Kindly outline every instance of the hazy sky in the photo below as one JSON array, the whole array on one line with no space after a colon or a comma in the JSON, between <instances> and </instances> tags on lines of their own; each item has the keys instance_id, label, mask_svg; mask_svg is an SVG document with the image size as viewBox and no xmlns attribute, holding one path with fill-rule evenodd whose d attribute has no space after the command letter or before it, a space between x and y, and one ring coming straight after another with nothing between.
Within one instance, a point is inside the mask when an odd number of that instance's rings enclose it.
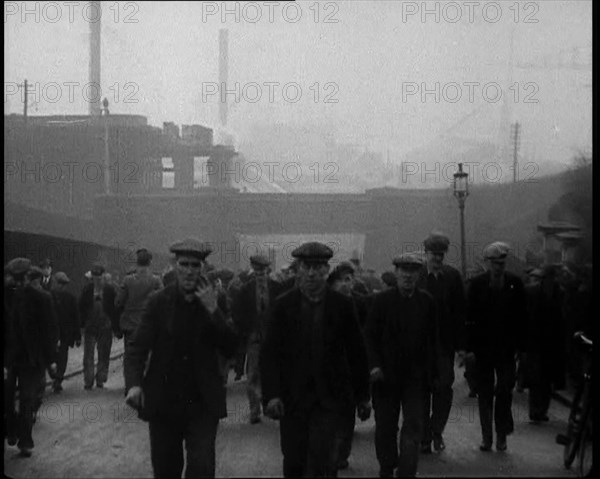
<instances>
[{"instance_id":1,"label":"hazy sky","mask_svg":"<svg viewBox=\"0 0 600 479\"><path fill-rule=\"evenodd\" d=\"M590 149L592 109L591 69L592 1L484 2L351 1L329 2L301 1L296 7L284 2L272 6L273 22L267 3L219 2L103 2L102 85L114 113L143 114L156 126L168 121L218 126L218 95L203 97L202 92L218 81L218 29L229 29L229 83L239 83L240 96L237 102L230 94L230 131L245 139L254 123L318 124L334 132L336 140L367 145L380 152L390 148L396 156L430 143L471 112L478 111L461 125L458 135L497 138L497 126L502 118L523 123L523 149L538 160L564 161L579 149ZM32 114L80 114L88 112L82 89L88 81L88 46L89 20L94 15L85 2L5 2L5 112L22 112L20 95L13 93L15 85L25 78L37 88ZM512 82L509 72L511 33L514 47ZM495 102L496 85L510 100ZM421 95L422 86L434 92L438 83L439 94ZM270 101L268 82L277 82ZM421 17L423 3L432 13ZM73 82L73 100L65 82ZM255 102L258 83L262 97ZM236 13L221 16L225 8ZM302 94L298 101L293 101L298 91ZM30 13L23 16L23 4Z\"/></svg>"}]
</instances>

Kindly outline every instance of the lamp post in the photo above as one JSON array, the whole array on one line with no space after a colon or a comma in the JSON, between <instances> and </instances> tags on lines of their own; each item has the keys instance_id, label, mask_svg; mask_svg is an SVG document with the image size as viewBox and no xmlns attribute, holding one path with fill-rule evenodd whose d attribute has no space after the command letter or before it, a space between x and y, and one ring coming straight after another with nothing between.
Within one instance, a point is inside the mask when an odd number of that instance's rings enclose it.
<instances>
[{"instance_id":1,"label":"lamp post","mask_svg":"<svg viewBox=\"0 0 600 479\"><path fill-rule=\"evenodd\" d=\"M464 281L466 278L466 251L465 236L464 213L465 202L468 195L469 195L468 186L468 173L463 172L463 163L458 163L458 170L454 175L454 181L453 185L454 189L453 194L457 199L459 204L460 216L461 242L461 267Z\"/></svg>"}]
</instances>

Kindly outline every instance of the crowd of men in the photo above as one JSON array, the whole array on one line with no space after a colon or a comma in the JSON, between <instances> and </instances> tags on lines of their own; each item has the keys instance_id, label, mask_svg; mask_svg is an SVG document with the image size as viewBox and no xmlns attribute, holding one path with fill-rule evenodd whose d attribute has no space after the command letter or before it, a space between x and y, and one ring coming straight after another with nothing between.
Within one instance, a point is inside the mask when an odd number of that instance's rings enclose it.
<instances>
[{"instance_id":1,"label":"crowd of men","mask_svg":"<svg viewBox=\"0 0 600 479\"><path fill-rule=\"evenodd\" d=\"M268 257L257 255L250 257L251 270L235 275L231 270L212 268L207 261L212 249L196 239L181 240L169 247L174 256L173 268L160 277L151 271L152 256L147 249L138 249L136 265L119 284L111 282L103 264L93 264L78 299L65 289L71 279L63 271L53 274L50 261L35 267L28 258L15 258L5 266L5 434L9 446L16 445L24 457L31 456L34 445L32 430L45 391L47 370L55 393L61 392L70 348L83 345L84 389L105 387L113 337L124 338L124 396L149 425L151 459L155 477L181 477L185 463L185 477L215 477L215 444L219 420L226 416L226 387L231 367L239 381L245 373L251 425L261 423L263 414L279 422L284 477L334 477L349 464L355 419L367 420L374 409L376 454L380 477L411 477L417 474L419 455L445 450L444 434L452 404L456 362L465 366L472 397L478 398L483 453L495 449L507 451L507 437L513 432L512 397L514 387L528 387L530 421L547 422L552 389L563 389L570 354L568 337L577 329L591 334L591 270L570 265L548 265L528 271L527 279L505 269L509 245L494 241L483 250L487 269L466 281L457 270L443 261L451 241L443 233L433 232L423 241L424 253L406 253L389 260L393 269L377 277L373 271L364 271L357 259L330 267L333 251L322 243L308 242L293 250L293 265L274 274ZM398 423L403 412L398 445Z\"/></svg>"}]
</instances>

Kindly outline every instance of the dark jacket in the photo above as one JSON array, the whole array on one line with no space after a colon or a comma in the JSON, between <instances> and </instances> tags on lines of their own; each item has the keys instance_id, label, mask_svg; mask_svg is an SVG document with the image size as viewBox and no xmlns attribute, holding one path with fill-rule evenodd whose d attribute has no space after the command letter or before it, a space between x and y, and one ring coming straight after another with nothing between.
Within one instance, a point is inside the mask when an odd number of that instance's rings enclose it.
<instances>
[{"instance_id":1,"label":"dark jacket","mask_svg":"<svg viewBox=\"0 0 600 479\"><path fill-rule=\"evenodd\" d=\"M462 278L458 270L448 265L444 264L439 277L440 287L438 291L432 290L428 287L428 271L426 267L422 269L417 285L418 288L426 290L433 296L436 301L436 308L438 315L437 319L439 330L441 346L444 353L449 354L465 348L466 336L465 326L466 314L466 300L465 291Z\"/></svg>"},{"instance_id":2,"label":"dark jacket","mask_svg":"<svg viewBox=\"0 0 600 479\"><path fill-rule=\"evenodd\" d=\"M103 290L103 296L102 301L103 311L110 319L112 331L116 333L120 331L119 320L120 312L115 305L116 291L114 287L110 284L105 284ZM85 284L79 299L79 309L81 321L81 327L85 328L90 318L90 315L93 310L94 292L94 287L93 283Z\"/></svg>"},{"instance_id":3,"label":"dark jacket","mask_svg":"<svg viewBox=\"0 0 600 479\"><path fill-rule=\"evenodd\" d=\"M232 312L233 320L237 328L241 335L246 336L253 332L260 331L262 332L266 326L268 312L261 317L257 311L256 284L256 278L253 278L244 284L235 296L232 302ZM273 306L275 299L280 293L281 285L270 278L266 278L269 298L269 310Z\"/></svg>"},{"instance_id":4,"label":"dark jacket","mask_svg":"<svg viewBox=\"0 0 600 479\"><path fill-rule=\"evenodd\" d=\"M321 358L316 360L316 370L320 373L327 397L336 404L337 410L352 408L369 398L367 361L365 347L351 299L328 288L323 303ZM268 325L265 338L261 349L260 366L264 406L272 399L277 397L282 400L286 411L301 407L299 403L304 395L302 378L306 378L306 364L303 360L303 346L302 331L305 326L302 321L302 294L298 288L293 288L276 299Z\"/></svg>"},{"instance_id":5,"label":"dark jacket","mask_svg":"<svg viewBox=\"0 0 600 479\"><path fill-rule=\"evenodd\" d=\"M130 352L131 366L128 372L127 383L133 386L142 386L145 397L145 406L139 417L146 420L151 418L159 412L169 411L171 406L168 402L168 393L165 386L174 355L174 350L178 338L174 338L174 327L176 303L179 293L177 283L152 294L149 298L139 326L134 335ZM194 362L195 379L207 410L219 418L227 417L226 398L224 385L219 366L217 352L230 359L237 350L237 336L231 324L226 322L223 313L217 308L213 318L197 298L201 313L193 326L195 333L193 338L194 346ZM149 353L151 353L147 373L143 374Z\"/></svg>"},{"instance_id":6,"label":"dark jacket","mask_svg":"<svg viewBox=\"0 0 600 479\"><path fill-rule=\"evenodd\" d=\"M59 333L59 338L62 343L72 347L76 340L81 340L80 323L77 301L74 295L67 291L59 291L53 290L52 295L58 323Z\"/></svg>"},{"instance_id":7,"label":"dark jacket","mask_svg":"<svg viewBox=\"0 0 600 479\"><path fill-rule=\"evenodd\" d=\"M42 369L46 368L52 363L56 361L57 355L58 327L50 293L37 290L29 286L8 291L11 296L8 302L8 318L6 346L8 350L6 354L6 366L10 367L22 361L28 362L32 366Z\"/></svg>"},{"instance_id":8,"label":"dark jacket","mask_svg":"<svg viewBox=\"0 0 600 479\"><path fill-rule=\"evenodd\" d=\"M370 370L377 367L381 369L386 383L396 386L415 381L430 385L438 377L440 352L439 338L436 320L436 305L431 295L424 290L416 289L410 299L403 298L397 287L375 294L364 331Z\"/></svg>"},{"instance_id":9,"label":"dark jacket","mask_svg":"<svg viewBox=\"0 0 600 479\"><path fill-rule=\"evenodd\" d=\"M499 295L497 303L493 303L493 293L490 287L490 272L488 271L471 279L467 296L468 303L467 326L467 351L474 352L476 356L480 354L485 355L495 354L501 352L511 355L524 349L526 338L525 326L527 321L526 314L526 298L523 282L516 274L505 272L504 286Z\"/></svg>"}]
</instances>

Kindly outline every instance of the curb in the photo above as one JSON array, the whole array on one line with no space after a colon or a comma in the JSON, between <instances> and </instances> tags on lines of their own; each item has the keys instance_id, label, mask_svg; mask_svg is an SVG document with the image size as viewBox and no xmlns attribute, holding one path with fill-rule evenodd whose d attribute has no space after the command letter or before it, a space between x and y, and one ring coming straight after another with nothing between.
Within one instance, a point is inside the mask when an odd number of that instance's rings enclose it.
<instances>
[{"instance_id":1,"label":"curb","mask_svg":"<svg viewBox=\"0 0 600 479\"><path fill-rule=\"evenodd\" d=\"M63 380L65 380L75 376L83 373L83 365L82 367L68 373L63 376ZM124 355L124 351L115 354L108 359L111 361L117 359L123 356ZM52 385L54 380L50 379L46 381L46 386L48 386ZM98 363L96 360L95 365L96 367Z\"/></svg>"},{"instance_id":2,"label":"curb","mask_svg":"<svg viewBox=\"0 0 600 479\"><path fill-rule=\"evenodd\" d=\"M556 392L552 392L551 397L558 402L568 407L572 407L572 398L568 396L564 393L554 391Z\"/></svg>"}]
</instances>

